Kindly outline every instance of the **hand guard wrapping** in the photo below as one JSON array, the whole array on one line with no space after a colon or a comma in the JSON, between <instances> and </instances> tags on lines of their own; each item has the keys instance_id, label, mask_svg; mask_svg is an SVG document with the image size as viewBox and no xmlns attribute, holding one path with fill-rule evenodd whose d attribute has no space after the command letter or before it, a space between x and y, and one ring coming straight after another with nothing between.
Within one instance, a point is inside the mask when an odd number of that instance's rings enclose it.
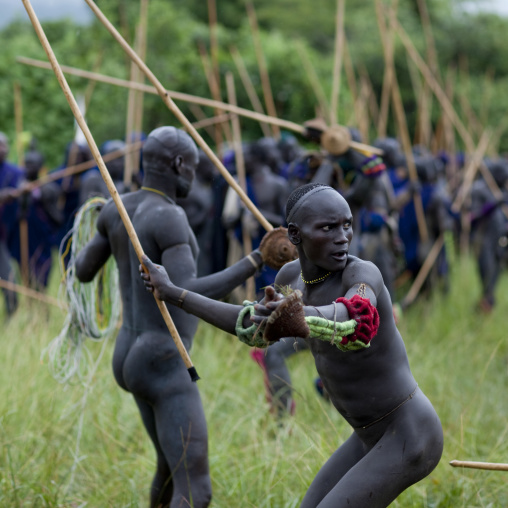
<instances>
[{"instance_id":1,"label":"hand guard wrapping","mask_svg":"<svg viewBox=\"0 0 508 508\"><path fill-rule=\"evenodd\" d=\"M377 333L379 326L379 315L377 309L371 304L369 300L358 295L354 295L351 299L341 297L336 300L337 303L342 303L347 309L350 318L355 319L357 325L353 334L343 338L343 342L354 342L358 340L362 342L363 344L368 345L372 339Z\"/></svg>"}]
</instances>

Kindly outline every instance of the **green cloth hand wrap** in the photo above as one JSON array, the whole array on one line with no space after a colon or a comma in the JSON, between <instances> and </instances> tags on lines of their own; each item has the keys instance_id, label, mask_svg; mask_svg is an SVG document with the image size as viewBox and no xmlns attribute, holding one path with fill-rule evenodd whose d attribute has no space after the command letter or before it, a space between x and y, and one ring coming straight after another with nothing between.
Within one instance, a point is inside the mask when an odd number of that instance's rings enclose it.
<instances>
[{"instance_id":1,"label":"green cloth hand wrap","mask_svg":"<svg viewBox=\"0 0 508 508\"><path fill-rule=\"evenodd\" d=\"M339 349L343 351L357 350L369 347L369 344L366 344L361 341L350 342L346 340L343 340L343 337L353 334L357 326L357 322L354 318L343 322L336 322L317 316L306 316L305 320L309 326L310 330L310 336L333 344Z\"/></svg>"},{"instance_id":2,"label":"green cloth hand wrap","mask_svg":"<svg viewBox=\"0 0 508 508\"><path fill-rule=\"evenodd\" d=\"M245 301L243 302L244 308L239 312L235 329L236 334L239 340L250 347L266 348L268 344L263 338L263 328L254 323L246 329L243 325L244 318L248 313L251 317L254 313L254 302Z\"/></svg>"}]
</instances>

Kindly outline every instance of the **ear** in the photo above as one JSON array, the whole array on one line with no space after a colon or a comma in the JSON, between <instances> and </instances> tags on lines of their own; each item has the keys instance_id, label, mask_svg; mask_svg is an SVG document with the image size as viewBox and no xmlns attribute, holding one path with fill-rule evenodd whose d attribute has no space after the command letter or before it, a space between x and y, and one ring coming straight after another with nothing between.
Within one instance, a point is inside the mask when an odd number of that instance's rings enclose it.
<instances>
[{"instance_id":1,"label":"ear","mask_svg":"<svg viewBox=\"0 0 508 508\"><path fill-rule=\"evenodd\" d=\"M298 227L293 223L289 223L288 226L288 237L291 243L295 245L297 245L301 242L300 231Z\"/></svg>"},{"instance_id":2,"label":"ear","mask_svg":"<svg viewBox=\"0 0 508 508\"><path fill-rule=\"evenodd\" d=\"M174 158L173 163L173 167L175 171L177 174L181 174L181 168L183 164L183 157L180 155L178 155Z\"/></svg>"}]
</instances>

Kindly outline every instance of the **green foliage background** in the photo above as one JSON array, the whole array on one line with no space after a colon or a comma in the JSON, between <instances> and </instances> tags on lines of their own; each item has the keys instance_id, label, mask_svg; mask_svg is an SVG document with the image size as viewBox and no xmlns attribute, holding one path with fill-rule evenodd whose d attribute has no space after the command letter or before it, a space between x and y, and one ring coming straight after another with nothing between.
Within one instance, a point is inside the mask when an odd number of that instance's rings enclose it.
<instances>
[{"instance_id":1,"label":"green foliage background","mask_svg":"<svg viewBox=\"0 0 508 508\"><path fill-rule=\"evenodd\" d=\"M326 95L330 97L332 85L336 0L323 0L317 5L306 0L256 0L254 4L260 28L260 35L279 117L299 123L316 116L316 99L309 79L304 70L297 44L302 45L311 60ZM508 51L504 39L508 26L508 19L488 14L467 14L460 10L460 0L427 0L442 76L455 69L457 76L454 91L456 109L462 114L460 104L468 103L482 126L495 126L504 119L508 100L505 93L508 76ZM45 54L30 23L17 21L0 32L0 128L14 141L15 133L13 88L15 81L21 85L22 93L24 130L35 135L51 169L62 163L65 145L73 138L74 122L71 112L52 72L17 63L16 58L22 56L45 60ZM149 8L147 65L168 89L211 98L199 52L200 44L210 48L207 1L202 0L150 0ZM90 25L80 26L69 21L45 22L43 26L60 64L98 72L128 80L130 63L121 48L98 21L94 20ZM239 51L261 98L262 93L252 34L246 13L245 0L217 0L217 8L220 75L232 70L235 75L239 106L252 109L237 73L230 51L234 45ZM345 27L349 50L357 75L361 68L367 72L378 100L380 96L385 65L373 0L357 0L346 4ZM86 119L97 142L125 136L127 90L98 82L93 89ZM132 45L139 14L138 2L102 0L97 4ZM410 129L416 124L416 99L409 73L407 54L399 42L395 50L396 68ZM398 18L423 56L426 49L416 0L399 0ZM176 123L158 96L145 94L143 129L148 132L160 124ZM343 74L339 107L339 121L346 122L353 113L350 90ZM263 134L255 121L242 119L244 139L255 139ZM68 76L68 80L75 95L86 93L88 82L84 79ZM179 102L179 107L192 121L196 120L187 104ZM433 101L432 116L435 128L441 111ZM393 118L389 118L389 135L396 135ZM508 149L508 139L502 138L501 150ZM376 136L375 128L371 125L371 138ZM221 92L226 101L224 81ZM477 140L482 132L474 132ZM213 140L204 135L205 139L212 144Z\"/></svg>"}]
</instances>

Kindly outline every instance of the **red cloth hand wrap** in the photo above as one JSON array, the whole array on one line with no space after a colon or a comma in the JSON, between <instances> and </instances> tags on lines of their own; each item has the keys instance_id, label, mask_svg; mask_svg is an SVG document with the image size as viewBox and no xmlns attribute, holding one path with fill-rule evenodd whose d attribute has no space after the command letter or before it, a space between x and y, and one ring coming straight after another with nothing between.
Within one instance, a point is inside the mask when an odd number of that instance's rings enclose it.
<instances>
[{"instance_id":1,"label":"red cloth hand wrap","mask_svg":"<svg viewBox=\"0 0 508 508\"><path fill-rule=\"evenodd\" d=\"M377 333L379 326L379 315L377 309L371 304L369 300L358 295L354 295L351 299L340 297L335 302L344 304L348 311L349 317L356 320L357 324L355 331L352 335L344 337L342 342L352 342L359 340L365 344L369 344L372 339Z\"/></svg>"}]
</instances>

